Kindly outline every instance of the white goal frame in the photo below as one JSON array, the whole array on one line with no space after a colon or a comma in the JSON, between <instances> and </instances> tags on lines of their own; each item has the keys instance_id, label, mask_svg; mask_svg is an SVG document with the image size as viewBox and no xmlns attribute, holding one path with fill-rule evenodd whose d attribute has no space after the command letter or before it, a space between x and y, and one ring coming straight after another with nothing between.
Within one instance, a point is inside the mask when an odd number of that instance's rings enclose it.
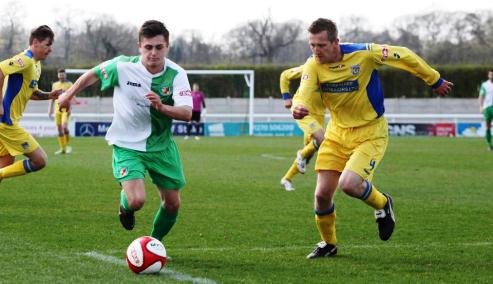
<instances>
[{"instance_id":1,"label":"white goal frame","mask_svg":"<svg viewBox=\"0 0 493 284\"><path fill-rule=\"evenodd\" d=\"M196 75L243 75L247 86L249 89L249 105L248 109L249 135L253 137L254 129L254 119L255 115L254 104L254 88L255 74L254 70L185 70L187 74ZM85 73L89 69L66 69L66 74L81 74ZM224 117L224 114L219 115L209 114L208 112L207 117Z\"/></svg>"}]
</instances>

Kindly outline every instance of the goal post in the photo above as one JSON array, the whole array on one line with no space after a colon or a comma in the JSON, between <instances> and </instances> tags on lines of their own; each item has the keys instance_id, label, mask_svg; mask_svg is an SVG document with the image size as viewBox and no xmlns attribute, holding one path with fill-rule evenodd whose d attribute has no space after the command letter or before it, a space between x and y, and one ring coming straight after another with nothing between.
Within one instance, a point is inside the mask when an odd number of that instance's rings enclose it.
<instances>
[{"instance_id":1,"label":"goal post","mask_svg":"<svg viewBox=\"0 0 493 284\"><path fill-rule=\"evenodd\" d=\"M255 112L254 97L255 99L254 88L255 74L254 70L185 70L187 74L192 75L243 75L248 91L249 100L248 105L248 115L249 135L253 137L254 131L254 122ZM85 73L89 69L66 69L66 74L81 74ZM221 114L217 115L213 114L207 114L207 117L225 117L225 114Z\"/></svg>"}]
</instances>

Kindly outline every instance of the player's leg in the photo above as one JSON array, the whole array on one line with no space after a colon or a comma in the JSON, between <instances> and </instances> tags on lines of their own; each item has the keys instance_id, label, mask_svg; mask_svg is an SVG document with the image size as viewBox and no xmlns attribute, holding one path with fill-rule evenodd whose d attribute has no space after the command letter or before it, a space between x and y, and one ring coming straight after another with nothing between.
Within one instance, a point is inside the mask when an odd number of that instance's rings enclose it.
<instances>
[{"instance_id":1,"label":"player's leg","mask_svg":"<svg viewBox=\"0 0 493 284\"><path fill-rule=\"evenodd\" d=\"M486 129L485 134L485 138L488 146L488 150L493 150L492 138L491 129L491 122L493 119L493 107L489 107L484 110L485 123L485 127Z\"/></svg>"},{"instance_id":2,"label":"player's leg","mask_svg":"<svg viewBox=\"0 0 493 284\"><path fill-rule=\"evenodd\" d=\"M65 152L65 148L66 142L62 124L62 112L58 110L55 113L55 123L57 128L58 136L57 138L59 146L59 150L56 151L55 154L64 154Z\"/></svg>"},{"instance_id":3,"label":"player's leg","mask_svg":"<svg viewBox=\"0 0 493 284\"><path fill-rule=\"evenodd\" d=\"M200 139L199 135L199 131L201 116L201 112L199 111L193 111L192 114L192 122L194 126L195 132L195 139L198 140Z\"/></svg>"},{"instance_id":4,"label":"player's leg","mask_svg":"<svg viewBox=\"0 0 493 284\"><path fill-rule=\"evenodd\" d=\"M146 196L145 195L145 186L144 182L145 172L145 167L142 161L142 155L140 152L120 147L113 145L113 156L112 165L114 178L122 185L122 190L120 194L119 219L123 227L128 230L132 230L135 224L135 220L134 213L144 205Z\"/></svg>"},{"instance_id":5,"label":"player's leg","mask_svg":"<svg viewBox=\"0 0 493 284\"><path fill-rule=\"evenodd\" d=\"M322 142L324 138L324 116L318 115L308 115L301 120L297 121L299 127L302 129L306 136L304 137L309 137L309 141L305 141L305 147L297 152L297 158L298 169L300 173L306 172L306 166L315 153L318 149Z\"/></svg>"},{"instance_id":6,"label":"player's leg","mask_svg":"<svg viewBox=\"0 0 493 284\"><path fill-rule=\"evenodd\" d=\"M335 255L337 252L336 242L337 244L336 231L336 214L335 205L333 200L340 174L349 155L341 150L340 144L335 140L329 138L324 140L319 150L315 168L318 172L317 179L317 184L315 192L315 220L318 231L322 240L311 253L307 255L307 258L315 258Z\"/></svg>"},{"instance_id":7,"label":"player's leg","mask_svg":"<svg viewBox=\"0 0 493 284\"><path fill-rule=\"evenodd\" d=\"M135 217L134 213L143 207L146 199L144 179L133 179L131 180L122 181L121 184L122 189L120 193L120 199L119 218L121 223L124 228L128 230L132 230L135 225Z\"/></svg>"},{"instance_id":8,"label":"player's leg","mask_svg":"<svg viewBox=\"0 0 493 284\"><path fill-rule=\"evenodd\" d=\"M18 126L9 126L2 129L2 134L0 138L1 147L0 148L1 164L4 165L0 170L0 179L8 178L27 174L41 169L47 164L47 155L34 138L24 129ZM29 158L17 161L16 162L14 157L23 154Z\"/></svg>"},{"instance_id":9,"label":"player's leg","mask_svg":"<svg viewBox=\"0 0 493 284\"><path fill-rule=\"evenodd\" d=\"M357 144L341 175L338 186L343 192L352 197L360 199L370 206L374 208L379 230L379 235L382 240L388 240L393 232L395 221L392 205L392 198L386 194L379 191L371 182L374 173L384 155L388 141L386 122L354 130L349 138L348 145ZM362 137L370 137L365 142L358 144Z\"/></svg>"},{"instance_id":10,"label":"player's leg","mask_svg":"<svg viewBox=\"0 0 493 284\"><path fill-rule=\"evenodd\" d=\"M336 216L335 203L332 201L337 187L337 183L340 173L335 171L322 170L318 172L314 206L315 210L315 220L320 236L323 241L318 243L314 251L307 255L307 258L311 259L313 258L331 256L337 254L337 249L336 245L337 243L335 221L336 223Z\"/></svg>"},{"instance_id":11,"label":"player's leg","mask_svg":"<svg viewBox=\"0 0 493 284\"><path fill-rule=\"evenodd\" d=\"M185 186L185 179L178 149L175 143L172 140L168 148L160 152L147 153L146 166L153 182L157 187L159 191L161 202L154 218L151 236L160 240L167 235L175 223L177 218L180 205L180 189Z\"/></svg>"},{"instance_id":12,"label":"player's leg","mask_svg":"<svg viewBox=\"0 0 493 284\"><path fill-rule=\"evenodd\" d=\"M71 112L67 111L62 114L62 127L65 145L65 151L66 153L70 153L72 152L72 148L70 145L69 147L70 137L68 126L68 124L70 113Z\"/></svg>"},{"instance_id":13,"label":"player's leg","mask_svg":"<svg viewBox=\"0 0 493 284\"><path fill-rule=\"evenodd\" d=\"M184 139L188 139L190 137L191 133L192 126L192 122L191 120L187 122L187 126L186 130L187 132L185 136L184 135Z\"/></svg>"},{"instance_id":14,"label":"player's leg","mask_svg":"<svg viewBox=\"0 0 493 284\"><path fill-rule=\"evenodd\" d=\"M160 188L158 187L159 195L160 193L161 203L157 212L154 218L152 231L151 232L151 236L159 240L163 240L163 237L167 235L175 223L178 215L178 210L180 206L180 191L176 189L172 190Z\"/></svg>"}]
</instances>

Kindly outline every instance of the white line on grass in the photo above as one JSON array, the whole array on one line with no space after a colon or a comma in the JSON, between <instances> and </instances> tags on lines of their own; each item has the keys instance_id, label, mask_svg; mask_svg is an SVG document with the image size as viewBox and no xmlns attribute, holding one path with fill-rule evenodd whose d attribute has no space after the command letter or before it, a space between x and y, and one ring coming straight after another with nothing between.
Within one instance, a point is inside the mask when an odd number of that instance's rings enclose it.
<instances>
[{"instance_id":1,"label":"white line on grass","mask_svg":"<svg viewBox=\"0 0 493 284\"><path fill-rule=\"evenodd\" d=\"M453 243L440 243L423 243L418 245L414 244L396 244L374 245L337 245L341 248L349 248L364 249L368 248L372 249L381 247L404 248L413 248L418 247L422 248L431 247L449 247L453 246L458 247L485 246L493 246L493 242ZM189 248L175 248L175 250L188 251L242 251L263 251L267 252L274 251L297 250L312 248L313 246L281 246L277 247L252 247L248 248L228 247L217 247Z\"/></svg>"},{"instance_id":2,"label":"white line on grass","mask_svg":"<svg viewBox=\"0 0 493 284\"><path fill-rule=\"evenodd\" d=\"M196 277L183 273L171 270L172 269L165 268L161 273L174 279L180 281L189 281L193 283L204 284L216 284L215 280L211 280L206 278ZM97 259L103 261L114 264L123 266L127 266L125 260L111 256L98 253L99 252L92 251L83 253L83 255Z\"/></svg>"},{"instance_id":3,"label":"white line on grass","mask_svg":"<svg viewBox=\"0 0 493 284\"><path fill-rule=\"evenodd\" d=\"M264 158L272 159L277 160L284 160L287 158L285 157L272 155L270 154L261 154L260 156Z\"/></svg>"}]
</instances>

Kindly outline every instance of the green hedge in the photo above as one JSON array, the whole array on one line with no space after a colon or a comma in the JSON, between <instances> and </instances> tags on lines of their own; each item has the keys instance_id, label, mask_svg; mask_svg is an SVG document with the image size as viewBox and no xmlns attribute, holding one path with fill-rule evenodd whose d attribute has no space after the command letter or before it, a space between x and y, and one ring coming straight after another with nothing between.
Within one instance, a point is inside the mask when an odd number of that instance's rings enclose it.
<instances>
[{"instance_id":1,"label":"green hedge","mask_svg":"<svg viewBox=\"0 0 493 284\"><path fill-rule=\"evenodd\" d=\"M380 78L384 87L385 97L389 98L396 97L419 98L426 98L435 96L427 85L421 80L403 71L392 68L384 67L379 70ZM441 73L442 77L454 83L454 87L450 97L465 98L474 98L478 96L478 89L481 82L487 80L487 72L492 67L484 66L468 66L446 66L438 67L437 70ZM236 70L255 70L255 96L264 98L269 97L280 97L279 90L279 77L282 71L293 66L278 66L266 65L244 66L234 66L219 65L215 66L184 66L185 69ZM233 98L248 97L248 90L243 76L237 75L189 75L189 80L191 84L197 82L208 97L224 97L228 96ZM40 88L48 91L51 87L51 83L57 80L55 68L44 68L40 82ZM99 86L95 86L82 94L82 96L95 96L100 94ZM293 82L291 90L295 91L299 82ZM70 80L75 81L77 76L69 75ZM111 92L106 92L106 95L111 95Z\"/></svg>"}]
</instances>

